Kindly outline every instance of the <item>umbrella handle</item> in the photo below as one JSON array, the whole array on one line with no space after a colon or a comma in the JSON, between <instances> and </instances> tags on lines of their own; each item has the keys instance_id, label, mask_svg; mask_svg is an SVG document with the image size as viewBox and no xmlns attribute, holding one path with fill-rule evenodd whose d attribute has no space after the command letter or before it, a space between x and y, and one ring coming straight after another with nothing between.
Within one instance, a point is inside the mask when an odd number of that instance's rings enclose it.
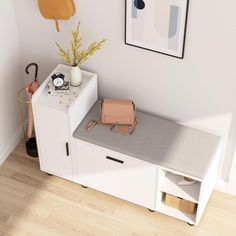
<instances>
[{"instance_id":1,"label":"umbrella handle","mask_svg":"<svg viewBox=\"0 0 236 236\"><path fill-rule=\"evenodd\" d=\"M31 64L27 65L26 69L25 67L25 71L28 75L29 73L29 69L31 66L35 66L35 74L34 78L35 76L34 81L38 80L37 79L38 71L38 65L35 63L29 63Z\"/></svg>"}]
</instances>

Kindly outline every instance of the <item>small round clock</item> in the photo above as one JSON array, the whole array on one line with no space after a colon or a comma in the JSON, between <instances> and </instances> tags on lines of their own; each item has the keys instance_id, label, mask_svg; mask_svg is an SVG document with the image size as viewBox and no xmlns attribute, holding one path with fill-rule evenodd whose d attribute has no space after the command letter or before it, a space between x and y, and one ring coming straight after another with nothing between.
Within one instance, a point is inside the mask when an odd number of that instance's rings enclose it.
<instances>
[{"instance_id":1,"label":"small round clock","mask_svg":"<svg viewBox=\"0 0 236 236\"><path fill-rule=\"evenodd\" d=\"M52 82L55 87L61 87L64 83L65 82L64 79L65 76L61 73L56 73L58 74L53 74L51 78L52 78Z\"/></svg>"}]
</instances>

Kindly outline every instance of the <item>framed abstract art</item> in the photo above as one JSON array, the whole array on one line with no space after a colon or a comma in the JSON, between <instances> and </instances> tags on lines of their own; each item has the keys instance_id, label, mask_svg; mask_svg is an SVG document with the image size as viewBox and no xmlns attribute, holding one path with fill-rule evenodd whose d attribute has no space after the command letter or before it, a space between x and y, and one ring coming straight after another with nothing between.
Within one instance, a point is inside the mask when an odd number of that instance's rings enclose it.
<instances>
[{"instance_id":1,"label":"framed abstract art","mask_svg":"<svg viewBox=\"0 0 236 236\"><path fill-rule=\"evenodd\" d=\"M126 0L125 37L125 42L126 44L149 50L171 56L178 58L183 59L184 55L185 38L186 32L188 10L189 0Z\"/></svg>"}]
</instances>

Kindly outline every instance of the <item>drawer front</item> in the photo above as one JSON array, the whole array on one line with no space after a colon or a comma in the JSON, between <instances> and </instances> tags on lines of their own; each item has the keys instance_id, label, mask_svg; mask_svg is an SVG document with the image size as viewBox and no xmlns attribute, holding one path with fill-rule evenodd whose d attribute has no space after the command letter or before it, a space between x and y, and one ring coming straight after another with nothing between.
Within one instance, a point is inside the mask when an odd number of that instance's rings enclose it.
<instances>
[{"instance_id":1,"label":"drawer front","mask_svg":"<svg viewBox=\"0 0 236 236\"><path fill-rule=\"evenodd\" d=\"M126 200L154 210L155 204L156 183L157 171L157 167L151 164L128 156L96 145L79 140L77 140L76 145L78 173L78 177L79 183L98 190L118 197Z\"/></svg>"}]
</instances>

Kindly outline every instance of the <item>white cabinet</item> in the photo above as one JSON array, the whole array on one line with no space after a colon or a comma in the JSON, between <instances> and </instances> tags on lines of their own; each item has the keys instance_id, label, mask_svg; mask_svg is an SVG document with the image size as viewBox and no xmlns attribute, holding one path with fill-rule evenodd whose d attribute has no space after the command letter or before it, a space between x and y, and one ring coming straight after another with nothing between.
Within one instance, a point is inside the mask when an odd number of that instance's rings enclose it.
<instances>
[{"instance_id":1,"label":"white cabinet","mask_svg":"<svg viewBox=\"0 0 236 236\"><path fill-rule=\"evenodd\" d=\"M70 87L70 95L49 96L47 92L47 84L51 79L51 75L58 72L61 72L66 75L67 80L70 68L70 67L63 65L56 66L56 68L41 85L34 95L32 101L35 125L36 135L39 154L40 166L41 170L64 178L73 181L77 181L77 172L76 163L75 148L72 137L73 132L94 104L97 99L97 76L91 72L82 71L82 85L79 87Z\"/></svg>"},{"instance_id":2,"label":"white cabinet","mask_svg":"<svg viewBox=\"0 0 236 236\"><path fill-rule=\"evenodd\" d=\"M156 177L157 177L157 167L150 163L142 161L120 153L80 140L76 140L76 144L78 167L78 181L79 183L123 199L143 206L152 209L156 208L155 207Z\"/></svg>"},{"instance_id":3,"label":"white cabinet","mask_svg":"<svg viewBox=\"0 0 236 236\"><path fill-rule=\"evenodd\" d=\"M49 96L47 92L47 84L51 78L51 75L46 79L34 95L32 101L40 165L41 170L95 189L145 207L168 215L195 225L199 223L214 187L220 155L220 138L197 130L191 129L145 113L137 111L139 123L134 132L131 136L124 136L110 132L107 127L97 126L90 132L85 129L87 123L93 119L99 119L100 106L98 102L94 105L97 100L97 77L94 73L82 71L82 85L78 87L70 87L71 95L57 96ZM179 180L184 176L196 180L195 184L188 186L179 186ZM70 67L60 65L51 73L61 72L68 75ZM186 209L180 205L187 202L193 206L192 211ZM167 201L169 195L180 204L176 206Z\"/></svg>"},{"instance_id":4,"label":"white cabinet","mask_svg":"<svg viewBox=\"0 0 236 236\"><path fill-rule=\"evenodd\" d=\"M78 183L117 197L176 218L187 222L196 226L199 223L203 213L214 187L221 148L219 148L211 165L206 176L202 179L187 175L183 173L172 170L144 161L138 159L89 142L77 139L76 141L76 149L78 177ZM187 200L195 205L195 209L193 213L187 213L178 208L174 208L166 204L165 200L166 194L170 194L179 199ZM182 186L178 184L180 180L184 176L196 180L194 184L186 186Z\"/></svg>"}]
</instances>

